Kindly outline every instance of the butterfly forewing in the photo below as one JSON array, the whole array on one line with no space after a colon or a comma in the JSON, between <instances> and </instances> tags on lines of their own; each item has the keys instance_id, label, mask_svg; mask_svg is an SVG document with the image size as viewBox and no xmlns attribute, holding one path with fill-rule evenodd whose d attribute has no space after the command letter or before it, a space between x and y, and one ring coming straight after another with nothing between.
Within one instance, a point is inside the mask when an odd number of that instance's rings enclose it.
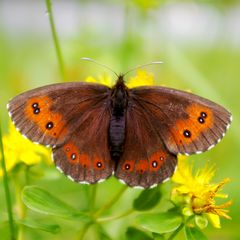
<instances>
[{"instance_id":1,"label":"butterfly forewing","mask_svg":"<svg viewBox=\"0 0 240 240\"><path fill-rule=\"evenodd\" d=\"M108 96L109 88L105 86L96 84L87 84L78 82L80 83L71 83L55 84L35 89L24 93L17 96L10 101L8 105L9 113L15 125L20 132L32 141L45 145L55 146L63 143L69 137L79 124L79 118L86 114L88 109L93 107L101 101L104 102Z\"/></svg>"},{"instance_id":2,"label":"butterfly forewing","mask_svg":"<svg viewBox=\"0 0 240 240\"><path fill-rule=\"evenodd\" d=\"M231 114L224 108L219 105L201 97L185 92L173 89L161 87L138 87L130 90L132 98L141 105L143 111L149 115L149 119L154 129L159 135L167 148L171 153L178 154L178 153L187 154L199 153L207 150L219 142L224 135L231 122Z\"/></svg>"}]
</instances>

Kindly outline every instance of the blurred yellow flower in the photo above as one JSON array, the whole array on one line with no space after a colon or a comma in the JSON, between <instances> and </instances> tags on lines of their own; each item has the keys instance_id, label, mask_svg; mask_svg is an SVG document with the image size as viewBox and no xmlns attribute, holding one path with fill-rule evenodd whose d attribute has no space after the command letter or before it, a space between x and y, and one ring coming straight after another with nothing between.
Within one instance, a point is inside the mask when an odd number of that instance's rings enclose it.
<instances>
[{"instance_id":1,"label":"blurred yellow flower","mask_svg":"<svg viewBox=\"0 0 240 240\"><path fill-rule=\"evenodd\" d=\"M126 85L130 88L140 86L153 85L154 81L153 76L153 74L146 72L148 71L142 70L138 70L136 76L130 77L127 81ZM113 85L113 81L111 77L109 75L103 74L105 75L101 75L96 78L95 78L91 76L87 77L85 81L87 82L91 82L103 84L111 87Z\"/></svg>"},{"instance_id":2,"label":"blurred yellow flower","mask_svg":"<svg viewBox=\"0 0 240 240\"><path fill-rule=\"evenodd\" d=\"M51 159L50 150L43 146L34 144L29 140L24 138L16 129L13 124L9 124L9 134L3 136L3 145L7 171L10 171L14 166L20 162L22 162L28 165L34 165L39 163L43 158L47 160L48 162ZM2 171L0 169L0 176L2 175ZM1 154L0 152L0 160L2 159Z\"/></svg>"},{"instance_id":3,"label":"blurred yellow flower","mask_svg":"<svg viewBox=\"0 0 240 240\"><path fill-rule=\"evenodd\" d=\"M134 87L140 86L153 85L154 83L154 81L153 74L146 72L148 71L142 70L138 70L137 73L137 75L133 77L129 77L131 78L127 81L127 86L131 88Z\"/></svg>"},{"instance_id":4,"label":"blurred yellow flower","mask_svg":"<svg viewBox=\"0 0 240 240\"><path fill-rule=\"evenodd\" d=\"M218 183L210 183L210 182L214 175L215 171L215 167L207 165L204 168L197 170L193 176L193 168L192 164L189 164L186 158L180 158L177 171L175 173L172 178L172 181L178 185L172 190L172 201L181 199L183 205L185 204L183 210L190 215L193 214L206 216L210 220L214 227L220 228L220 218L218 217L223 217L227 219L232 219L227 215L228 211L225 208L231 205L233 201L229 201L221 205L216 205L215 198L225 198L229 197L225 194L219 194L218 192L222 187L225 184L230 181L228 177L222 181Z\"/></svg>"},{"instance_id":5,"label":"blurred yellow flower","mask_svg":"<svg viewBox=\"0 0 240 240\"><path fill-rule=\"evenodd\" d=\"M112 86L112 79L109 75L105 74L101 75L100 75L96 78L95 78L91 76L88 77L84 80L87 82L99 83L105 85L110 86L108 87Z\"/></svg>"}]
</instances>

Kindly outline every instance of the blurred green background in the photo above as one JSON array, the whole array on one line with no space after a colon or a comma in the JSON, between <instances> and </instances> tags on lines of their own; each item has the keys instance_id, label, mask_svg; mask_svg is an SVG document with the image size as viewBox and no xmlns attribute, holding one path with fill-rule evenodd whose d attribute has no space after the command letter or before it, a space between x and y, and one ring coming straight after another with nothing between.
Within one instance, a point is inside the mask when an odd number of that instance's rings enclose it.
<instances>
[{"instance_id":1,"label":"blurred green background","mask_svg":"<svg viewBox=\"0 0 240 240\"><path fill-rule=\"evenodd\" d=\"M82 81L88 76L97 77L102 74L112 74L106 70L94 64L81 61L80 57L89 57L108 65L117 72L123 72L134 66L161 59L165 64L150 67L146 70L153 72L156 84L163 85L184 90L190 90L194 93L210 99L224 106L232 112L233 116L232 126L220 144L210 151L196 156L191 156L195 161L196 168L202 166L208 161L217 165L217 171L214 181L219 181L226 177L231 178L231 182L225 186L224 190L233 201L230 211L231 220L222 220L222 229L215 229L210 226L204 231L210 239L240 239L239 229L240 225L239 172L240 166L239 151L240 147L239 134L240 119L239 112L240 72L240 2L231 0L173 1L144 0L108 1L59 1L55 0L53 4L54 17L62 51L65 67L66 81ZM0 0L0 106L3 132L7 134L9 118L5 106L10 98L22 92L39 86L62 81L52 39L46 6L44 1L25 1ZM33 179L32 183L42 187L62 199L80 209L85 209L88 200L81 197L86 195L87 187L73 183L63 176L52 166L44 166L40 165L34 167L44 173L44 177ZM52 218L45 217L46 221L60 223L63 231L58 235L52 235L44 232L28 230L28 239L58 239L66 237L73 239L80 224ZM122 186L116 179L112 178L98 185L96 206L100 206ZM126 227L132 221L130 216L126 221L116 221L105 224L106 229L113 239L124 239L124 234ZM129 203L139 194L140 190L129 189L112 210L116 212L129 208ZM0 217L6 210L2 179L0 179ZM0 219L0 228L1 236L7 236L6 224L2 224ZM182 239L181 233L176 239ZM10 187L14 189L12 181ZM157 208L161 209L161 202Z\"/></svg>"}]
</instances>

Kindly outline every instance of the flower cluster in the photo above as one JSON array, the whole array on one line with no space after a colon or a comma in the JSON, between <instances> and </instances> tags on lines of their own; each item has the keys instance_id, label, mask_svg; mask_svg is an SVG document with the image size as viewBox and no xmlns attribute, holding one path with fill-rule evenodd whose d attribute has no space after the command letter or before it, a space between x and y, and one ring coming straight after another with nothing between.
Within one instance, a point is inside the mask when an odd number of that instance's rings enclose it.
<instances>
[{"instance_id":1,"label":"flower cluster","mask_svg":"<svg viewBox=\"0 0 240 240\"><path fill-rule=\"evenodd\" d=\"M37 145L33 143L29 140L24 138L16 129L13 124L9 124L9 132L7 135L3 136L3 144L6 162L6 167L8 172L9 171L14 168L14 166L21 162L25 163L27 165L34 165L39 163L43 157L48 161L50 161L50 150L43 146ZM0 175L1 177L2 173L0 170ZM0 153L0 159L2 158Z\"/></svg>"},{"instance_id":2,"label":"flower cluster","mask_svg":"<svg viewBox=\"0 0 240 240\"><path fill-rule=\"evenodd\" d=\"M173 189L171 199L176 205L181 206L182 211L183 215L188 216L195 215L195 219L197 224L200 228L204 228L209 220L215 228L220 228L220 218L218 217L223 217L227 219L231 219L228 214L228 210L224 209L232 204L232 200L217 206L215 198L227 198L227 195L218 193L221 189L223 185L229 182L229 178L227 178L218 183L210 183L210 182L214 175L215 171L215 167L207 165L203 168L199 170L198 169L194 175L193 172L193 168L192 164L189 164L186 158L180 158L178 168L171 180L177 185Z\"/></svg>"},{"instance_id":3,"label":"flower cluster","mask_svg":"<svg viewBox=\"0 0 240 240\"><path fill-rule=\"evenodd\" d=\"M130 77L127 82L126 85L130 88L140 86L153 85L154 81L153 74L146 72L148 71L142 70L138 70L136 76ZM91 82L103 84L111 87L113 85L113 81L111 77L109 75L105 74L103 75L101 75L97 78L95 78L91 76L87 77L85 81L87 82Z\"/></svg>"}]
</instances>

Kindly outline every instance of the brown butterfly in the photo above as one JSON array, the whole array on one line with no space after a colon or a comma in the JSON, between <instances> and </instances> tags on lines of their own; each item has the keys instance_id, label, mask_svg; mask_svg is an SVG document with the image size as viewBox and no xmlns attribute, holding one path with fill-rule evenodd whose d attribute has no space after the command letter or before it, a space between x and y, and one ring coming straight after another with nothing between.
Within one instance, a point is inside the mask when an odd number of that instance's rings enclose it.
<instances>
[{"instance_id":1,"label":"brown butterfly","mask_svg":"<svg viewBox=\"0 0 240 240\"><path fill-rule=\"evenodd\" d=\"M123 75L120 75L116 83L112 88L102 85L79 82L55 84L38 88L19 95L12 99L8 105L9 113L14 123L21 133L34 142L52 147L54 161L58 169L74 181L82 183L96 183L109 177L113 174L120 180L132 187L138 187L149 188L170 178L173 174L177 164L177 154L184 154L188 155L208 150L221 140L229 126L231 121L231 114L221 106L208 100L190 93L168 88L156 86L128 88L124 82Z\"/></svg>"}]
</instances>

